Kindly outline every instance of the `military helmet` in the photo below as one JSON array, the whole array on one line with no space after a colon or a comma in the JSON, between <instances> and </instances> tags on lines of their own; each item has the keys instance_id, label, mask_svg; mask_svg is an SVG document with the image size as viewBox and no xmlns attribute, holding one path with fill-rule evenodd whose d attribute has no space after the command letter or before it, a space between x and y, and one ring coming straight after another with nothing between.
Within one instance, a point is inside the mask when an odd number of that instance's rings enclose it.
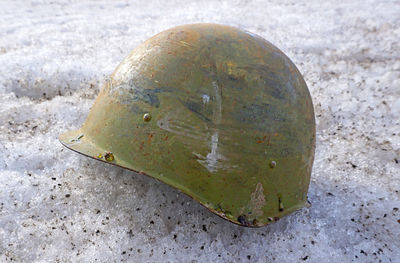
<instances>
[{"instance_id":1,"label":"military helmet","mask_svg":"<svg viewBox=\"0 0 400 263\"><path fill-rule=\"evenodd\" d=\"M312 101L305 82L298 70L286 55L273 45L259 36L233 27L213 24L194 24L176 27L162 32L149 39L133 50L116 69L100 92L82 128L61 135L60 140L65 146L81 154L153 177L185 193L219 216L234 223L246 226L262 226L277 220L281 217L308 205L307 196L315 148L315 121Z\"/></svg>"}]
</instances>

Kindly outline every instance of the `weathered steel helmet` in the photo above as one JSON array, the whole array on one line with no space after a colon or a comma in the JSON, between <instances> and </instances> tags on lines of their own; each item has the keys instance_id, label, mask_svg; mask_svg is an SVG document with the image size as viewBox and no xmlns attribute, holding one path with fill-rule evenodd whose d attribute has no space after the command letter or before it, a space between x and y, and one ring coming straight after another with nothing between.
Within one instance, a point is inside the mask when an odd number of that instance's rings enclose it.
<instances>
[{"instance_id":1,"label":"weathered steel helmet","mask_svg":"<svg viewBox=\"0 0 400 263\"><path fill-rule=\"evenodd\" d=\"M176 27L157 34L133 50L116 69L99 94L82 128L61 135L60 140L67 147L87 156L151 176L184 192L216 214L234 223L247 226L263 226L307 205L307 194L314 155L315 141L315 122L312 102L305 82L294 64L277 48L259 36L232 27L213 24L195 24Z\"/></svg>"}]
</instances>

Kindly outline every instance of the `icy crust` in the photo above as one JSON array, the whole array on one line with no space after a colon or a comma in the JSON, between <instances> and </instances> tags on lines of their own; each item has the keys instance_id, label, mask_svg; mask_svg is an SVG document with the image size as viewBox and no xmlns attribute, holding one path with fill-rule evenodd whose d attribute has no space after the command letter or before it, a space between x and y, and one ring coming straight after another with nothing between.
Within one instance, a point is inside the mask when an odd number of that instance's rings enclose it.
<instances>
[{"instance_id":1,"label":"icy crust","mask_svg":"<svg viewBox=\"0 0 400 263\"><path fill-rule=\"evenodd\" d=\"M305 3L275 1L267 4L263 1L198 2L194 3L144 1L135 3L74 1L34 1L30 2L0 1L0 160L0 262L14 261L22 262L246 262L396 262L400 257L400 118L400 34L399 3L395 1L354 1L347 3L312 1ZM58 134L78 127L83 123L101 84L130 50L155 33L176 25L195 22L214 22L238 26L264 37L279 47L293 60L305 77L314 101L317 124L317 149L309 195L312 207L295 213L265 228L252 229L240 227L221 219L183 194L153 179L83 157L63 148L57 140Z\"/></svg>"}]
</instances>

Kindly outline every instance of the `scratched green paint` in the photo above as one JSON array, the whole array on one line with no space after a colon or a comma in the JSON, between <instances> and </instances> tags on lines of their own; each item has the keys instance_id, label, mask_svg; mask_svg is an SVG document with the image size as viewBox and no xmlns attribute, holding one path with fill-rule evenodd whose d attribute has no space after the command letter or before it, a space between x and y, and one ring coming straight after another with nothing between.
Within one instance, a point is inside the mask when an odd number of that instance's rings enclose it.
<instances>
[{"instance_id":1,"label":"scratched green paint","mask_svg":"<svg viewBox=\"0 0 400 263\"><path fill-rule=\"evenodd\" d=\"M315 121L311 98L303 78L293 63L277 48L265 40L250 33L231 27L212 24L196 24L176 27L154 36L132 51L117 68L98 96L82 129L60 135L61 142L70 149L103 161L105 152L112 152L115 159L110 163L149 175L179 189L201 203L213 212L234 223L249 226L263 226L307 205L307 194L314 155L315 139ZM145 113L152 117L149 121L144 121Z\"/></svg>"}]
</instances>

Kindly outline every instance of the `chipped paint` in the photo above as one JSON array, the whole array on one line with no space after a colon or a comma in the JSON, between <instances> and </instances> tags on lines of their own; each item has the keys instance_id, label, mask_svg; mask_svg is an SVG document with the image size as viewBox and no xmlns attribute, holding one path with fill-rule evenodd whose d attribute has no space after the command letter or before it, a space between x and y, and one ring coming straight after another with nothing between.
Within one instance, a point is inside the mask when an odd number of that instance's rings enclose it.
<instances>
[{"instance_id":1,"label":"chipped paint","mask_svg":"<svg viewBox=\"0 0 400 263\"><path fill-rule=\"evenodd\" d=\"M284 211L284 205L282 200L282 196L280 195L278 195L279 210L280 212Z\"/></svg>"},{"instance_id":2,"label":"chipped paint","mask_svg":"<svg viewBox=\"0 0 400 263\"><path fill-rule=\"evenodd\" d=\"M202 97L203 102L203 106L207 106L210 100L210 96L206 94L203 94Z\"/></svg>"},{"instance_id":3,"label":"chipped paint","mask_svg":"<svg viewBox=\"0 0 400 263\"><path fill-rule=\"evenodd\" d=\"M259 182L260 183L257 183L255 190L251 195L250 201L249 204L250 210L255 217L261 217L263 214L263 210L262 210L266 203L266 201L264 193L263 185Z\"/></svg>"},{"instance_id":4,"label":"chipped paint","mask_svg":"<svg viewBox=\"0 0 400 263\"><path fill-rule=\"evenodd\" d=\"M221 122L222 116L222 106L221 89L216 81L212 81L212 85L214 92L214 99L215 101L213 107L213 115L212 120L215 125L216 123L216 128L214 128L214 131L211 137L210 145L212 150L207 154L205 159L197 161L205 167L212 173L225 166L220 162L225 159L218 151L219 141L219 133L218 126ZM195 155L199 156L198 154ZM203 100L204 103L204 97Z\"/></svg>"},{"instance_id":5,"label":"chipped paint","mask_svg":"<svg viewBox=\"0 0 400 263\"><path fill-rule=\"evenodd\" d=\"M172 116L180 116L176 114L168 114L156 122L159 128L177 135L184 136L184 137L202 141L205 140L204 133L208 134L207 133L208 127L204 125L202 130L195 129L193 126L189 126L186 122L182 120L176 119Z\"/></svg>"},{"instance_id":6,"label":"chipped paint","mask_svg":"<svg viewBox=\"0 0 400 263\"><path fill-rule=\"evenodd\" d=\"M77 142L81 141L79 140L84 137L84 134L80 134L75 138L70 139L71 144L72 143Z\"/></svg>"},{"instance_id":7,"label":"chipped paint","mask_svg":"<svg viewBox=\"0 0 400 263\"><path fill-rule=\"evenodd\" d=\"M215 80L214 82L213 80L212 85L214 90L215 100L213 115L213 122L216 124L220 124L222 116L222 104L221 93L222 91L220 87Z\"/></svg>"},{"instance_id":8,"label":"chipped paint","mask_svg":"<svg viewBox=\"0 0 400 263\"><path fill-rule=\"evenodd\" d=\"M211 152L207 154L206 158L202 157L201 155L193 153L197 156L201 158L203 160L198 160L198 162L202 164L205 167L211 172L216 172L219 168L223 168L218 163L223 157L217 153L218 147L218 134L216 131L211 137Z\"/></svg>"}]
</instances>

